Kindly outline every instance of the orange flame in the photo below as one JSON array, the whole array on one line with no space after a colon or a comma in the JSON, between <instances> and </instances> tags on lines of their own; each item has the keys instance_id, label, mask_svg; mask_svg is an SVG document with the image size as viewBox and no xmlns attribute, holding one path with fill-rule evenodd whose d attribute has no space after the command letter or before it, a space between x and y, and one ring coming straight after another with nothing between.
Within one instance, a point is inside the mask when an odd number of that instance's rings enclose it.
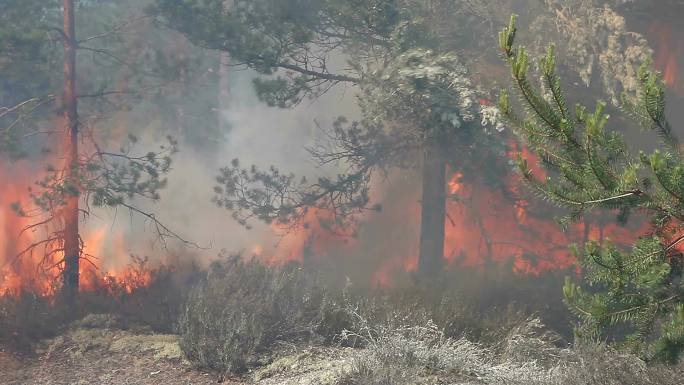
<instances>
[{"instance_id":1,"label":"orange flame","mask_svg":"<svg viewBox=\"0 0 684 385\"><path fill-rule=\"evenodd\" d=\"M521 273L538 275L546 271L569 268L575 262L568 246L573 243L581 244L589 240L600 240L609 239L615 242L629 244L635 239L634 230L611 223L607 224L593 223L588 220L571 225L567 231L563 231L548 216L535 213L533 205L520 197L521 183L518 175L512 175L507 178L503 187L496 189L484 186L481 181L475 181L470 185L461 185L457 191L458 199L448 201L447 210L449 214L446 223L445 258L453 264L477 267L484 267L489 263L512 263L513 269ZM512 158L519 152L522 158L527 160L529 167L538 178L546 178L546 173L539 165L538 159L525 148L510 142L508 156ZM457 172L453 175L460 180L461 174Z\"/></svg>"},{"instance_id":2,"label":"orange flame","mask_svg":"<svg viewBox=\"0 0 684 385\"><path fill-rule=\"evenodd\" d=\"M575 260L568 245L575 243L580 245L590 240L599 241L609 240L618 244L631 244L637 236L645 231L644 225L638 224L623 227L609 221L589 220L571 225L567 231L563 231L550 217L547 207L541 207L522 198L522 183L518 175L510 174L497 189L476 178L467 180L461 171L452 171L445 188L455 198L447 200L447 216L445 220L445 237L444 254L448 268L468 267L482 269L492 266L510 266L513 271L522 274L539 275L545 272L573 267ZM418 244L412 247L412 257L394 257L380 263L373 275L372 281L376 286L393 287L400 272L416 271ZM527 149L513 142L509 142L508 158L514 159L520 154L537 178L546 178L546 173L540 166L537 158ZM405 210L411 219L418 224L420 220L420 202L411 199L404 208L393 207L386 211Z\"/></svg>"},{"instance_id":3,"label":"orange flame","mask_svg":"<svg viewBox=\"0 0 684 385\"><path fill-rule=\"evenodd\" d=\"M49 253L49 249L39 247L19 257L20 253L45 238L48 233L44 227L28 228L31 224L35 223L35 219L18 215L11 207L16 202L26 201L28 196L27 186L32 185L34 179L40 178L40 172L29 166L28 162L19 162L11 164L0 164L0 185L4 187L0 199L0 296L14 294L25 290L44 296L54 296L60 280L61 261L63 257L63 252ZM152 271L135 271L129 267L130 253L126 252L124 235L120 234L110 237L108 228L104 226L97 228L84 228L81 234L84 243L83 258L80 264L81 289L87 291L116 282L130 292L137 287L147 286L152 280Z\"/></svg>"},{"instance_id":4,"label":"orange flame","mask_svg":"<svg viewBox=\"0 0 684 385\"><path fill-rule=\"evenodd\" d=\"M354 243L356 229L353 225L349 228L336 225L336 219L330 211L313 208L307 210L302 219L280 240L274 252L264 259L269 264L280 264L294 261L299 262L309 261L313 258L320 260L326 256L330 250L351 247ZM254 247L254 256L260 256L264 252L262 246L258 245ZM282 231L283 224L275 223L270 227L277 233Z\"/></svg>"},{"instance_id":5,"label":"orange flame","mask_svg":"<svg viewBox=\"0 0 684 385\"><path fill-rule=\"evenodd\" d=\"M679 39L675 37L675 32L672 24L657 22L650 26L648 32L654 41L655 55L654 65L663 75L663 79L666 85L671 88L678 91L682 89L682 84L679 72L679 68L678 59L684 55L684 43Z\"/></svg>"}]
</instances>

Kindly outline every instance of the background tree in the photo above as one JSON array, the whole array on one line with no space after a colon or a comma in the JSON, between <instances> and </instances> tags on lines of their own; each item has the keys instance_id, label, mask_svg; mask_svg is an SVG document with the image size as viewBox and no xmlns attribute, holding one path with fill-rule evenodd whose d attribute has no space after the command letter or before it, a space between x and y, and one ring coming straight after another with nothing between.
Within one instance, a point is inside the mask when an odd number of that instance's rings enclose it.
<instances>
[{"instance_id":1,"label":"background tree","mask_svg":"<svg viewBox=\"0 0 684 385\"><path fill-rule=\"evenodd\" d=\"M92 258L83 252L84 245L79 232L79 222L87 217L93 207L125 208L147 219L163 243L169 237L182 239L157 219L155 215L140 208L136 203L140 198L154 201L160 198L159 191L167 184L164 176L170 169L171 157L176 150L176 141L170 137L155 151L137 154L134 147L138 139L133 135L114 135L108 132L105 115L129 108L131 101L140 100L151 89L159 90L164 83L161 77L139 82L142 77L150 78L150 66L145 67L120 54L127 42L120 32L148 18L142 15L128 17L129 4L118 6L107 1L77 2L65 0L61 3L53 1L11 1L5 5L10 12L1 16L10 18L0 34L3 52L0 99L9 106L0 110L3 155L35 159L43 155L49 164L30 191L29 202L13 206L20 215L36 218L34 222L22 230L22 234L29 231L40 231L46 235L18 253L17 260L28 254L41 253L43 269L60 268L63 281L63 291L67 300L72 301L78 291L80 262ZM123 73L140 88L129 88L122 82L113 82ZM53 69L60 61L64 70L61 76ZM51 120L55 115L60 116L60 123L53 127ZM37 22L29 24L28 17L37 17ZM26 49L35 52L35 56L23 54ZM27 69L35 71L33 77L25 73ZM82 32L77 34L76 26L82 26ZM33 26L25 30L19 24ZM61 19L63 27L56 27ZM103 31L103 25L111 28Z\"/></svg>"},{"instance_id":2,"label":"background tree","mask_svg":"<svg viewBox=\"0 0 684 385\"><path fill-rule=\"evenodd\" d=\"M329 141L309 150L319 164L342 167L343 171L334 177L322 177L313 183L282 172L275 168L263 171L255 167L243 169L237 160L222 170L218 178L215 202L232 211L235 219L244 224L253 218L294 227L313 210L323 214L332 227L346 226L355 214L380 207L369 202L369 187L374 174L393 168L423 168L422 213L420 243L420 270L427 274L439 271L443 259L446 194L445 172L449 142L446 133L460 127L460 131L472 133L467 127L479 112L473 86L469 82L465 67L450 50L439 44L444 41L445 15L458 15L458 4L446 1L423 2L386 0L368 1L342 0L236 1L230 10L226 10L220 0L200 2L158 0L156 9L169 27L179 30L200 46L229 52L233 63L255 69L259 75L253 82L258 96L269 105L285 108L295 105L305 98L318 96L334 86L346 83L358 87L362 118L357 122L337 121L327 133Z\"/></svg>"},{"instance_id":3,"label":"background tree","mask_svg":"<svg viewBox=\"0 0 684 385\"><path fill-rule=\"evenodd\" d=\"M563 289L568 307L581 319L580 334L597 337L615 326L627 327L628 332L624 344L650 358L674 362L684 346L684 312L682 276L682 247L684 224L684 165L681 155L681 147L665 116L665 93L661 76L650 69L650 63L646 62L638 72L638 89L636 100L624 95L622 104L625 114L650 132L656 132L662 140L661 147L648 154L643 150L636 154L628 147L619 131L606 129L611 118L605 112L605 104L599 101L592 112L580 104L572 110L568 107L555 66L554 46L550 46L546 55L538 61L542 83L538 88L527 76L532 63L524 47L514 47L516 33L515 16L510 25L499 34L499 44L509 66L521 103L528 112L524 116L517 115L507 92L501 92L500 108L525 144L536 153L550 175L542 181L534 175L525 159L519 158L518 165L524 179L540 197L569 210L569 215L561 221L567 223L593 210L604 210L617 213L619 219L625 221L633 211L645 212L651 220L650 229L628 250L622 250L608 242L602 244L588 242L583 253L577 252L587 283L593 288L587 291L569 279Z\"/></svg>"}]
</instances>

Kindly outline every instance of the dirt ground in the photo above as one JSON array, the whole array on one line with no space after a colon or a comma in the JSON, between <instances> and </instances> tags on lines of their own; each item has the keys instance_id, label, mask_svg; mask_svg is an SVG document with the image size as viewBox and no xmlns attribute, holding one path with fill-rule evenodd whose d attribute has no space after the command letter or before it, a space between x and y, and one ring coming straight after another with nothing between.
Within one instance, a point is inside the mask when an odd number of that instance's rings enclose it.
<instances>
[{"instance_id":1,"label":"dirt ground","mask_svg":"<svg viewBox=\"0 0 684 385\"><path fill-rule=\"evenodd\" d=\"M231 385L320 385L334 383L337 376L349 367L353 353L352 349L300 348L284 348L280 357L240 378L221 379L215 374L203 373L194 369L183 359L176 335L156 334L144 329L120 329L108 315L91 315L69 327L61 336L38 343L35 355L30 357L17 357L0 348L0 384L5 385L198 385L221 383Z\"/></svg>"},{"instance_id":2,"label":"dirt ground","mask_svg":"<svg viewBox=\"0 0 684 385\"><path fill-rule=\"evenodd\" d=\"M154 385L217 384L218 376L202 373L192 369L189 364L182 359L176 336L119 330L97 325L97 321L89 320L96 325L77 325L69 330L63 335L51 340L46 340L39 345L35 355L30 357L18 357L0 349L0 384L15 385L88 385L92 384L113 385ZM242 382L227 380L223 384L242 384Z\"/></svg>"},{"instance_id":3,"label":"dirt ground","mask_svg":"<svg viewBox=\"0 0 684 385\"><path fill-rule=\"evenodd\" d=\"M27 361L14 359L0 353L0 384L17 385L66 385L115 384L119 385L130 384L151 385L162 384L166 385L197 384L214 384L218 382L216 377L203 374L190 370L180 363L169 360L157 360L147 355L123 353L103 354L93 351L85 354L78 358L62 353L41 356ZM233 382L227 381L223 383L239 384L241 382Z\"/></svg>"}]
</instances>

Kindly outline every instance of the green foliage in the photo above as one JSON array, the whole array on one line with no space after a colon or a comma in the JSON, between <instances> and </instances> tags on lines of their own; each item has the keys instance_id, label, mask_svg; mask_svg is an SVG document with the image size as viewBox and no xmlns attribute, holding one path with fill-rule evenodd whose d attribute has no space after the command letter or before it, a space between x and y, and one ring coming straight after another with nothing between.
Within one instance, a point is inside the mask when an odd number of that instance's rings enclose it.
<instances>
[{"instance_id":1,"label":"green foliage","mask_svg":"<svg viewBox=\"0 0 684 385\"><path fill-rule=\"evenodd\" d=\"M290 108L308 97L316 97L339 83L351 83L359 88L358 102L363 116L357 123L340 118L324 134L327 140L309 149L317 165L336 167L335 175L310 182L272 167L265 171L255 167L241 167L238 161L222 169L217 179L214 201L221 207L228 209L239 223L248 226L251 219L294 225L313 209L337 220L331 227L340 227L357 214L380 207L369 202L369 185L374 175L386 173L390 168L414 168L427 141L439 142L445 156L458 140L464 140L457 153L478 152L467 145L474 143L470 122L478 115L477 98L465 66L453 52L442 48L438 34L455 33L443 31L434 24L445 19L439 11L448 12L459 8L446 0L431 3L409 0L324 0L264 0L228 3L216 0L196 1L177 1L157 0L152 10L168 26L181 32L197 45L229 52L233 64L246 66L258 72L254 85L259 98L271 107ZM445 135L454 132L467 135Z\"/></svg>"},{"instance_id":2,"label":"green foliage","mask_svg":"<svg viewBox=\"0 0 684 385\"><path fill-rule=\"evenodd\" d=\"M632 155L619 131L607 129L610 118L605 111L605 103L599 101L592 112L579 104L573 110L569 108L556 71L554 46L550 46L545 56L538 61L542 83L538 88L528 78L529 69L533 64L524 47L514 47L516 28L514 15L510 24L499 35L500 48L510 67L517 93L526 111L523 117L518 115L507 91L501 93L500 108L524 143L538 155L549 176L543 181L533 174L526 160L519 157L518 165L523 178L540 197L567 209L570 214L562 221L566 223L580 218L587 210L602 209L618 213L618 219L624 221L635 210L649 214L653 229L634 244L631 251L620 250L608 242L601 245L593 242L587 244L583 253L577 253L587 283L593 288L588 291L568 278L564 290L567 305L582 321L579 334L596 338L612 328L621 327L628 332L624 345L649 357L674 362L684 346L682 336L684 325L681 311L684 293L681 281L681 253L677 247L683 239L680 235L684 227L684 167L678 143L665 117L665 91L660 75L650 70L650 63L645 63L638 72L639 90L636 102L623 97L623 109L647 130L657 133L664 140L664 147L649 154Z\"/></svg>"},{"instance_id":3,"label":"green foliage","mask_svg":"<svg viewBox=\"0 0 684 385\"><path fill-rule=\"evenodd\" d=\"M230 167L223 168L217 180L215 201L219 206L231 210L235 219L245 226L252 217L267 222L275 221L290 225L295 224L313 208L327 212L340 221L336 226L344 226L344 219L377 207L370 207L369 184L374 172L393 167L412 167L426 143L438 142L444 154L450 143L463 139L478 112L475 103L476 94L468 78L466 69L454 54L439 54L429 50L415 49L401 54L376 71L369 73L360 85L359 103L363 117L361 121L349 123L343 118L337 120L328 136L331 144L309 150L320 166L346 161L348 171L332 178L322 177L312 184L291 174L283 174L274 166L265 172L253 166L248 169L242 168L236 159Z\"/></svg>"},{"instance_id":4,"label":"green foliage","mask_svg":"<svg viewBox=\"0 0 684 385\"><path fill-rule=\"evenodd\" d=\"M0 4L0 67L0 105L12 105L34 96L41 95L45 87L51 83L50 71L59 71L55 47L59 43L50 39L50 28L59 25L59 0L7 0ZM26 22L29 14L33 22Z\"/></svg>"},{"instance_id":5,"label":"green foliage","mask_svg":"<svg viewBox=\"0 0 684 385\"><path fill-rule=\"evenodd\" d=\"M22 142L26 133L37 127L34 117L44 117L48 106L55 101L54 95L50 95L49 88L56 80L51 74L60 73L59 58L58 42L52 39L50 27L56 25L59 20L58 6L60 2L53 0L44 1L38 0L8 0L0 4L0 155L8 155L13 159L25 154ZM32 17L32 23L27 20L28 14Z\"/></svg>"},{"instance_id":6,"label":"green foliage","mask_svg":"<svg viewBox=\"0 0 684 385\"><path fill-rule=\"evenodd\" d=\"M276 167L271 167L265 172L255 166L245 169L241 168L239 161L235 158L230 166L222 168L216 181L214 202L220 207L231 210L234 220L250 229L249 220L254 218L269 223L274 222L278 225L295 228L311 211L321 220L330 221L330 217L335 219L328 225L332 228L343 228L348 224L346 220L352 220L353 214L366 211L370 199L368 183L370 178L369 168L364 166L349 174L340 174L334 178L320 177L315 184L309 185L306 178L297 179L294 174L282 174ZM338 215L327 216L331 212Z\"/></svg>"},{"instance_id":7,"label":"green foliage","mask_svg":"<svg viewBox=\"0 0 684 385\"><path fill-rule=\"evenodd\" d=\"M380 0L361 2L350 0L278 0L235 1L230 4L222 0L184 1L157 0L150 12L158 16L163 23L181 32L197 45L202 47L229 52L234 63L243 63L266 77L256 81L258 96L271 105L287 107L297 103L305 96L314 96L338 82L358 82L359 78L354 72L345 70L335 71L337 67L330 64L334 52L344 52L352 49L361 50L383 45L394 19L394 1ZM278 76L279 71L286 71L289 76ZM351 68L357 67L349 62Z\"/></svg>"},{"instance_id":8,"label":"green foliage","mask_svg":"<svg viewBox=\"0 0 684 385\"><path fill-rule=\"evenodd\" d=\"M159 191L167 185L164 176L170 171L172 156L177 150L177 144L173 138L167 137L169 145L161 145L158 152L150 152L140 155L135 155L131 152L137 139L133 136L129 136L128 140L117 153L101 152L95 153L90 161L79 164L76 182L64 179L61 174L61 170L54 170L48 173L45 178L37 182L38 191L32 190L31 196L33 203L43 211L52 212L65 204L67 198L78 194L83 191L87 201L98 207L108 207L127 206L127 202L135 198L145 198L155 201L160 199Z\"/></svg>"},{"instance_id":9,"label":"green foliage","mask_svg":"<svg viewBox=\"0 0 684 385\"><path fill-rule=\"evenodd\" d=\"M442 54L429 50L417 48L405 52L392 59L386 66L370 74L365 82L361 84L360 104L364 115L363 123L367 126L391 126L401 136L401 130L412 130L419 138L413 140L419 148L422 135L434 135L438 131L447 132L459 128L467 122L474 120L476 114L475 107L476 94L470 81L465 67L453 53Z\"/></svg>"}]
</instances>

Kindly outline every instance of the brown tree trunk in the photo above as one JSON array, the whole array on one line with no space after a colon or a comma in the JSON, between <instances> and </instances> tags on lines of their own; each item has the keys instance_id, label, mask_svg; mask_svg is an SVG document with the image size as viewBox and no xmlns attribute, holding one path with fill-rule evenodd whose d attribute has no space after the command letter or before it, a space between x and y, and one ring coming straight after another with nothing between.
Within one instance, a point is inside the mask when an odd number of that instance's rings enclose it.
<instances>
[{"instance_id":1,"label":"brown tree trunk","mask_svg":"<svg viewBox=\"0 0 684 385\"><path fill-rule=\"evenodd\" d=\"M80 253L79 230L78 159L78 123L76 85L76 50L74 8L74 0L63 0L64 22L64 79L62 100L63 105L66 152L66 164L65 181L72 188L73 194L66 197L66 205L63 212L64 228L63 238L64 254L63 289L66 300L71 304L75 300L79 286L79 265Z\"/></svg>"},{"instance_id":2,"label":"brown tree trunk","mask_svg":"<svg viewBox=\"0 0 684 385\"><path fill-rule=\"evenodd\" d=\"M444 253L446 206L446 163L442 155L438 138L429 138L425 144L422 177L422 202L419 259L419 274L423 277L432 277L440 272L442 268Z\"/></svg>"}]
</instances>

